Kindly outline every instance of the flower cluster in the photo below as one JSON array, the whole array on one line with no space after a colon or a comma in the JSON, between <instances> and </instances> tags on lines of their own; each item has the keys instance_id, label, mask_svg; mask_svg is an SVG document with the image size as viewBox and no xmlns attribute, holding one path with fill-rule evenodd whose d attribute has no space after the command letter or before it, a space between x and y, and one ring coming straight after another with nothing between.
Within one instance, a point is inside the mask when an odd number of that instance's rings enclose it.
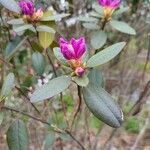
<instances>
[{"instance_id":1,"label":"flower cluster","mask_svg":"<svg viewBox=\"0 0 150 150\"><path fill-rule=\"evenodd\" d=\"M36 21L37 21L43 16L43 12L41 8L37 10L36 9L32 1L28 0L23 0L19 2L19 6L21 9L23 16L24 14L24 19L26 19L28 21L33 21L31 22Z\"/></svg>"},{"instance_id":2,"label":"flower cluster","mask_svg":"<svg viewBox=\"0 0 150 150\"><path fill-rule=\"evenodd\" d=\"M99 4L104 7L107 8L115 9L119 7L121 2L121 0L98 0Z\"/></svg>"},{"instance_id":3,"label":"flower cluster","mask_svg":"<svg viewBox=\"0 0 150 150\"><path fill-rule=\"evenodd\" d=\"M71 67L74 71L74 73L78 76L83 76L85 72L85 67L82 61L82 57L84 54L86 50L86 46L85 39L86 38L82 37L78 39L73 38L69 41L65 40L64 38L60 38L59 43L61 51L61 52L66 60L68 61Z\"/></svg>"},{"instance_id":4,"label":"flower cluster","mask_svg":"<svg viewBox=\"0 0 150 150\"><path fill-rule=\"evenodd\" d=\"M104 17L108 20L110 20L111 17L115 9L116 9L120 6L121 2L121 0L98 0L98 2L104 9Z\"/></svg>"}]
</instances>

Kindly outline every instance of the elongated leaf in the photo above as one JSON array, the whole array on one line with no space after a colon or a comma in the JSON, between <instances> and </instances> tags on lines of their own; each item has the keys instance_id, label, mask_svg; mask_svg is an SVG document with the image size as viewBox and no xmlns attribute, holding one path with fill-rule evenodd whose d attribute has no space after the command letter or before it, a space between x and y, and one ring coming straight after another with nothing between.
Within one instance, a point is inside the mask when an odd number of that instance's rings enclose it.
<instances>
[{"instance_id":1,"label":"elongated leaf","mask_svg":"<svg viewBox=\"0 0 150 150\"><path fill-rule=\"evenodd\" d=\"M87 65L89 67L95 67L103 64L109 61L115 57L115 56L119 54L124 47L126 43L125 42L122 42L118 43L108 47L105 49L99 52L93 56L88 60Z\"/></svg>"},{"instance_id":2,"label":"elongated leaf","mask_svg":"<svg viewBox=\"0 0 150 150\"><path fill-rule=\"evenodd\" d=\"M86 87L88 85L89 81L88 77L85 75L82 77L74 77L73 79L79 86Z\"/></svg>"},{"instance_id":3,"label":"elongated leaf","mask_svg":"<svg viewBox=\"0 0 150 150\"><path fill-rule=\"evenodd\" d=\"M89 14L92 18L95 17L99 19L102 15L101 15L98 13L94 11L90 12Z\"/></svg>"},{"instance_id":4,"label":"elongated leaf","mask_svg":"<svg viewBox=\"0 0 150 150\"><path fill-rule=\"evenodd\" d=\"M35 52L34 54L33 52L32 59L33 66L38 75L42 75L44 73L45 67L45 63L44 56L38 52Z\"/></svg>"},{"instance_id":5,"label":"elongated leaf","mask_svg":"<svg viewBox=\"0 0 150 150\"><path fill-rule=\"evenodd\" d=\"M99 49L100 48L106 43L107 37L106 33L103 31L95 31L91 38L91 44L94 49Z\"/></svg>"},{"instance_id":6,"label":"elongated leaf","mask_svg":"<svg viewBox=\"0 0 150 150\"><path fill-rule=\"evenodd\" d=\"M0 126L2 124L4 117L4 113L2 112L0 112Z\"/></svg>"},{"instance_id":7,"label":"elongated leaf","mask_svg":"<svg viewBox=\"0 0 150 150\"><path fill-rule=\"evenodd\" d=\"M120 8L120 9L115 11L113 14L113 16L118 16L125 12L129 10L129 7L122 7L124 8Z\"/></svg>"},{"instance_id":8,"label":"elongated leaf","mask_svg":"<svg viewBox=\"0 0 150 150\"><path fill-rule=\"evenodd\" d=\"M18 5L15 0L0 0L0 3L6 8L11 11L18 13L20 13L21 10L20 9Z\"/></svg>"},{"instance_id":9,"label":"elongated leaf","mask_svg":"<svg viewBox=\"0 0 150 150\"><path fill-rule=\"evenodd\" d=\"M28 150L29 148L28 136L27 129L25 123L21 120L16 120L9 128L7 132L7 142L9 149L10 150Z\"/></svg>"},{"instance_id":10,"label":"elongated leaf","mask_svg":"<svg viewBox=\"0 0 150 150\"><path fill-rule=\"evenodd\" d=\"M90 84L93 84L98 87L104 87L104 80L101 70L98 68L93 68L88 75L90 82Z\"/></svg>"},{"instance_id":11,"label":"elongated leaf","mask_svg":"<svg viewBox=\"0 0 150 150\"><path fill-rule=\"evenodd\" d=\"M36 28L38 32L42 32L55 33L55 30L52 28L45 25L41 25Z\"/></svg>"},{"instance_id":12,"label":"elongated leaf","mask_svg":"<svg viewBox=\"0 0 150 150\"><path fill-rule=\"evenodd\" d=\"M66 59L64 58L59 47L55 47L54 49L53 47L53 51L55 56L62 64L67 65Z\"/></svg>"},{"instance_id":13,"label":"elongated leaf","mask_svg":"<svg viewBox=\"0 0 150 150\"><path fill-rule=\"evenodd\" d=\"M121 21L111 20L110 23L111 26L117 30L124 33L134 35L136 34L136 31L126 23Z\"/></svg>"},{"instance_id":14,"label":"elongated leaf","mask_svg":"<svg viewBox=\"0 0 150 150\"><path fill-rule=\"evenodd\" d=\"M18 32L22 32L28 29L34 28L33 27L33 25L29 24L24 24L26 25L22 25L18 27L13 29L14 31L18 33Z\"/></svg>"},{"instance_id":15,"label":"elongated leaf","mask_svg":"<svg viewBox=\"0 0 150 150\"><path fill-rule=\"evenodd\" d=\"M58 14L54 15L50 14L52 15L44 15L41 19L41 21L56 21L61 19L70 15L71 14Z\"/></svg>"},{"instance_id":16,"label":"elongated leaf","mask_svg":"<svg viewBox=\"0 0 150 150\"><path fill-rule=\"evenodd\" d=\"M62 76L57 78L56 78L50 81L46 84L42 86L36 90L35 91L32 95L31 97L31 101L33 102L37 102L40 101L45 100L54 96L62 92L66 89L67 89L71 82L71 77L67 76Z\"/></svg>"},{"instance_id":17,"label":"elongated leaf","mask_svg":"<svg viewBox=\"0 0 150 150\"><path fill-rule=\"evenodd\" d=\"M7 22L8 24L17 25L24 24L24 22L22 18L18 18L20 19L13 19Z\"/></svg>"},{"instance_id":18,"label":"elongated leaf","mask_svg":"<svg viewBox=\"0 0 150 150\"><path fill-rule=\"evenodd\" d=\"M4 83L2 87L1 96L2 97L7 97L10 93L12 89L14 86L14 74L13 73L9 73L6 77L4 81Z\"/></svg>"},{"instance_id":19,"label":"elongated leaf","mask_svg":"<svg viewBox=\"0 0 150 150\"><path fill-rule=\"evenodd\" d=\"M78 19L79 21L88 22L98 22L98 19L91 17L80 16Z\"/></svg>"},{"instance_id":20,"label":"elongated leaf","mask_svg":"<svg viewBox=\"0 0 150 150\"><path fill-rule=\"evenodd\" d=\"M103 88L95 86L96 85L90 84L87 87L83 88L83 94L85 102L89 109L93 114L96 117L105 123L115 128L120 127L121 124L123 120L123 116L122 112L119 107L112 98Z\"/></svg>"},{"instance_id":21,"label":"elongated leaf","mask_svg":"<svg viewBox=\"0 0 150 150\"><path fill-rule=\"evenodd\" d=\"M54 39L54 33L43 32L39 32L39 41L41 45L44 49L48 48L53 41Z\"/></svg>"},{"instance_id":22,"label":"elongated leaf","mask_svg":"<svg viewBox=\"0 0 150 150\"><path fill-rule=\"evenodd\" d=\"M8 43L7 45L4 53L5 59L10 59L13 55L18 49L26 39L26 38L21 37L17 36L17 37Z\"/></svg>"},{"instance_id":23,"label":"elongated leaf","mask_svg":"<svg viewBox=\"0 0 150 150\"><path fill-rule=\"evenodd\" d=\"M101 28L95 23L83 23L82 25L86 28L92 30L97 30Z\"/></svg>"},{"instance_id":24,"label":"elongated leaf","mask_svg":"<svg viewBox=\"0 0 150 150\"><path fill-rule=\"evenodd\" d=\"M104 11L103 7L99 5L96 3L93 5L93 9L96 9L94 10L102 16L104 15Z\"/></svg>"}]
</instances>

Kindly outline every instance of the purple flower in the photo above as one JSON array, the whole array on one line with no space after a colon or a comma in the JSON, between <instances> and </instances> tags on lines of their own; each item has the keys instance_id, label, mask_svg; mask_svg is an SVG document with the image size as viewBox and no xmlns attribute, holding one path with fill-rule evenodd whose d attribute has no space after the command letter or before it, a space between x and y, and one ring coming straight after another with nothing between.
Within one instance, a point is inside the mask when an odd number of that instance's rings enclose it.
<instances>
[{"instance_id":1,"label":"purple flower","mask_svg":"<svg viewBox=\"0 0 150 150\"><path fill-rule=\"evenodd\" d=\"M99 4L104 7L109 7L107 8L115 9L119 7L121 2L121 0L98 0Z\"/></svg>"},{"instance_id":2,"label":"purple flower","mask_svg":"<svg viewBox=\"0 0 150 150\"><path fill-rule=\"evenodd\" d=\"M35 8L33 2L29 0L23 0L19 2L19 7L21 8L22 12L24 15L28 15L32 16L34 14L35 10Z\"/></svg>"},{"instance_id":3,"label":"purple flower","mask_svg":"<svg viewBox=\"0 0 150 150\"><path fill-rule=\"evenodd\" d=\"M71 42L66 41L64 38L60 38L59 43L61 51L62 55L63 53L64 58L68 60L73 60L71 59L77 60L81 58L85 52L86 50L86 46L85 39L86 38L82 37L78 39L75 39L73 38L69 41Z\"/></svg>"}]
</instances>

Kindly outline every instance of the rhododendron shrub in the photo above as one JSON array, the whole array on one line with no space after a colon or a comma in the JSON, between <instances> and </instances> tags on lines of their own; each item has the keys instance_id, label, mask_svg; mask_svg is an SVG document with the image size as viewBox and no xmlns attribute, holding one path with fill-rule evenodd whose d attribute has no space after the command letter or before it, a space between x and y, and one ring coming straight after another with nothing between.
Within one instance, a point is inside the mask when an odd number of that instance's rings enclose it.
<instances>
[{"instance_id":1,"label":"rhododendron shrub","mask_svg":"<svg viewBox=\"0 0 150 150\"><path fill-rule=\"evenodd\" d=\"M122 124L124 120L123 113L119 105L116 101L105 89L104 83L105 75L101 71L104 64L107 63L116 57L126 47L127 41L123 39L114 41L108 36L112 34L118 34L112 29L115 29L121 32L132 35L136 34L135 30L121 19L117 16L124 12L121 7L123 1L119 0L99 0L94 2L91 12L86 15L83 14L77 15L77 23L81 24L83 32L80 32L78 36L76 33L78 29L76 29L69 34L67 31L69 27L65 26L65 32L61 32L63 24L67 19L72 17L72 13L62 13L55 8L52 3L46 2L41 3L37 1L27 0L21 0L17 1L13 0L0 0L4 10L7 20L4 24L7 31L5 38L7 42L4 54L2 59L7 71L2 75L3 83L1 92L0 107L0 112L7 110L12 112L19 113L24 116L34 119L42 123L47 125L48 130L55 133L68 135L70 137L79 145L81 149L86 149L84 145L73 135L73 131L75 128L75 122L78 115L83 106L81 103L85 102L85 106L97 119L114 128L119 128ZM18 140L21 146L19 149L28 150L28 136L26 128L26 122L30 121L28 119L16 116L11 119L15 121L10 126L7 132L7 139L9 150L18 150ZM27 100L22 104L15 99L12 105L8 105L7 102L11 95L16 96L17 93ZM64 97L72 92L77 94L76 99L70 99L69 102L64 101ZM63 112L63 128L59 123L59 118L58 113ZM71 109L71 114L68 110L69 104L69 103L75 102L75 106ZM28 108L32 112L30 113L25 113ZM23 110L19 110L21 106L24 106ZM16 132L19 140L15 138ZM30 107L26 107L26 103L30 105ZM27 52L23 50L27 48ZM59 104L52 104L58 102Z\"/></svg>"}]
</instances>

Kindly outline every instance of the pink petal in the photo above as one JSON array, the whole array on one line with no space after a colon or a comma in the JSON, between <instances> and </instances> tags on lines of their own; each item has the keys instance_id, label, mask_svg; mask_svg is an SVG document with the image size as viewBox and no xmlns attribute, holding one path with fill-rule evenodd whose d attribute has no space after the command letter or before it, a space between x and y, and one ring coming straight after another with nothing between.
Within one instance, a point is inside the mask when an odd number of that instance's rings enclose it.
<instances>
[{"instance_id":1,"label":"pink petal","mask_svg":"<svg viewBox=\"0 0 150 150\"><path fill-rule=\"evenodd\" d=\"M85 53L86 49L85 38L84 37L80 37L82 38L75 40L77 39L72 38L70 42L72 46L74 49L74 51L76 59L77 59L81 58L84 53Z\"/></svg>"}]
</instances>

